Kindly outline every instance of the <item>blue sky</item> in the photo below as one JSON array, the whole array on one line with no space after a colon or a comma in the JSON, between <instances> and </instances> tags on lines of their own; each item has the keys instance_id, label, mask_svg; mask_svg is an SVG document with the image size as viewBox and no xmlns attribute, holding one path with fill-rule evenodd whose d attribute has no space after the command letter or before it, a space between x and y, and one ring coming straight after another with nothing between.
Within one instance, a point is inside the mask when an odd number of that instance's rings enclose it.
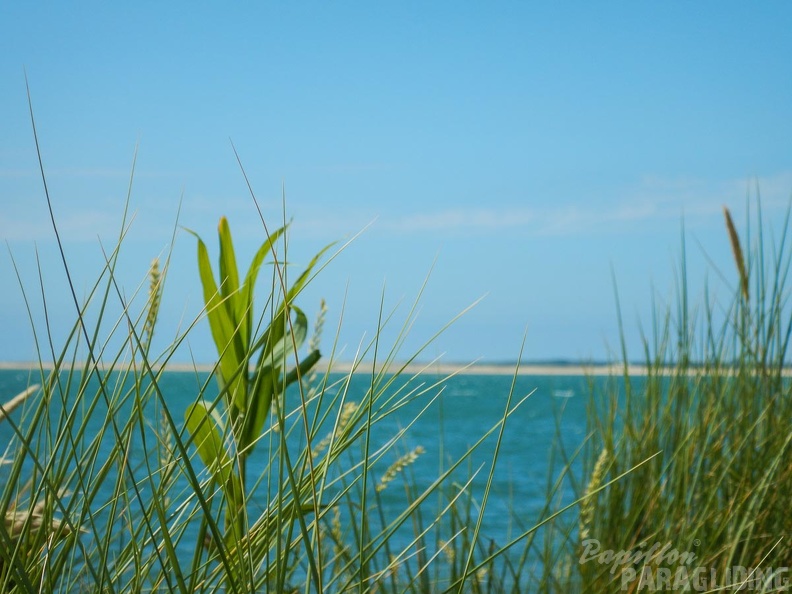
<instances>
[{"instance_id":1,"label":"blue sky","mask_svg":"<svg viewBox=\"0 0 792 594\"><path fill-rule=\"evenodd\" d=\"M515 360L526 328L525 359L604 358L619 344L611 269L616 276L631 352L640 357L638 319L648 323L653 290L663 299L671 297L684 214L692 292L700 296L707 256L735 281L720 210L727 204L742 226L747 198L760 186L766 221L779 228L792 191L792 35L792 4L779 2L547 3L215 3L80 3L0 4L0 237L9 247L0 253L0 360L36 359L30 324L10 259L13 255L31 300L35 324L44 323L35 253L41 263L54 342L61 341L75 315L66 293L37 167L23 72L27 72L48 181L67 256L82 294L101 269L100 243L112 246L118 234L135 147L139 147L130 205L135 217L124 245L119 278L130 296L144 277L151 258L174 249L157 338L163 345L201 309L193 238L181 231L170 244L181 197L180 225L196 230L214 247L216 220L226 214L239 243L237 256L245 263L261 240L262 228L229 143L232 139L270 225L282 220L281 195L285 188L287 217L293 219L290 260L300 265L325 244L364 232L324 270L302 298L303 308L312 313L323 295L329 308L326 350L344 307L339 343L351 359L362 337L375 332L381 295L400 321L432 268L404 356L479 297L485 298L425 351L424 359L443 354L447 361ZM178 357L208 362L214 356L206 324L200 324ZM709 274L724 296L730 288Z\"/></svg>"}]
</instances>

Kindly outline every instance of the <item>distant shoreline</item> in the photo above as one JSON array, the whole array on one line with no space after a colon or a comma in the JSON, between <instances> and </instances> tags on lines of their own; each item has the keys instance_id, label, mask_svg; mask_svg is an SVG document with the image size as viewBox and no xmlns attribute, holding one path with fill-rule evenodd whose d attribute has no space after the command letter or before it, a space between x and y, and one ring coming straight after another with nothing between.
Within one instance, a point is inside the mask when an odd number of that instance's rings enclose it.
<instances>
[{"instance_id":1,"label":"distant shoreline","mask_svg":"<svg viewBox=\"0 0 792 594\"><path fill-rule=\"evenodd\" d=\"M543 363L500 364L480 363L465 364L457 363L411 363L407 364L395 362L389 365L389 372L410 375L428 374L438 376L464 375L537 376L623 376L626 367L619 363L610 364L596 363L573 363L565 364ZM371 363L334 362L330 370L335 373L350 374L369 374L373 372ZM215 368L212 364L168 363L168 371L209 373ZM8 370L31 371L39 368L39 362L20 362L0 361L0 370ZM647 366L638 364L627 364L627 371L631 377L647 375ZM782 373L786 377L792 377L792 368L785 368ZM53 364L43 364L44 370L52 370ZM327 371L327 366L320 365L318 369L321 373ZM694 366L688 371L692 376L698 369ZM674 368L670 365L666 372L672 372ZM79 363L75 366L80 367L83 363Z\"/></svg>"},{"instance_id":2,"label":"distant shoreline","mask_svg":"<svg viewBox=\"0 0 792 594\"><path fill-rule=\"evenodd\" d=\"M470 364L454 363L411 363L407 364L395 362L389 365L389 371L402 373L410 375L421 374L448 375L516 375L535 376L592 375L601 376L624 373L624 366L619 364L547 364L541 363L507 364L474 363ZM333 362L331 372L339 373L369 374L373 372L371 363ZM211 372L214 368L213 364L168 363L168 371L183 372ZM13 370L28 371L38 369L40 364L36 362L20 362L0 361L0 370ZM629 372L636 375L645 374L646 370L645 366L629 365ZM45 363L42 368L49 370L53 368L52 363ZM320 364L319 370L323 372L328 368ZM79 362L77 368L84 363Z\"/></svg>"},{"instance_id":3,"label":"distant shoreline","mask_svg":"<svg viewBox=\"0 0 792 594\"><path fill-rule=\"evenodd\" d=\"M535 363L507 364L491 364L481 363L475 364L441 363L411 363L406 365L396 363L391 366L391 371L399 370L403 373L410 375L418 374L451 375L499 375L512 376L516 374L522 376L605 376L623 373L623 366L619 365L591 364L564 364L566 365ZM368 363L359 364L353 369L353 363L337 363L332 366L332 372L349 373L372 373L372 365ZM629 365L630 373L638 375L647 373L645 367Z\"/></svg>"}]
</instances>

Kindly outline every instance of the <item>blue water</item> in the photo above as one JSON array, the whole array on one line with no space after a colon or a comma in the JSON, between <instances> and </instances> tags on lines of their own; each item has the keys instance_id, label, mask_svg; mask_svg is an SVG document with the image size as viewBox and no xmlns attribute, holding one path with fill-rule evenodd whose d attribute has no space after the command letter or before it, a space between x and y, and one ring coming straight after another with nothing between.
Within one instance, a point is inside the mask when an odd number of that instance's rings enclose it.
<instances>
[{"instance_id":1,"label":"blue water","mask_svg":"<svg viewBox=\"0 0 792 594\"><path fill-rule=\"evenodd\" d=\"M413 386L420 387L413 400L375 425L371 438L374 447L382 444L402 428L413 422L402 443L374 467L375 479L401 454L420 445L426 451L407 470L419 492L431 484L441 470L464 454L488 430L499 423L511 393L513 407L524 397L529 396L509 419L503 436L486 510L483 534L488 539L503 544L538 521L547 500L548 481L554 480L565 461L555 446L560 435L567 456L572 456L584 440L586 431L586 410L591 380L580 376L519 376L514 384L511 376L475 375L456 376L435 386L441 377L428 374L412 380ZM180 422L186 407L194 400L202 385L209 380L209 395L217 388L207 374L171 372L164 375L159 384L174 417ZM463 483L473 471L480 471L471 486L476 504L481 504L481 494L488 477L495 441L494 436L482 445L454 475L456 483ZM0 370L0 401L5 401L39 380L29 371ZM405 505L404 483L396 481L380 494L386 515L395 516ZM371 376L359 375L351 379L347 400L361 402L371 384ZM92 416L90 436L101 430L106 418L101 406ZM0 423L0 444L8 444L12 434L9 423ZM558 494L562 501L572 501L572 484L565 481ZM416 416L433 398L435 402L416 420ZM248 473L253 474L258 470L254 457ZM21 412L16 410L11 419L19 422ZM341 380L343 376L333 375L331 380ZM390 391L404 382L397 380ZM579 461L572 466L579 469Z\"/></svg>"}]
</instances>

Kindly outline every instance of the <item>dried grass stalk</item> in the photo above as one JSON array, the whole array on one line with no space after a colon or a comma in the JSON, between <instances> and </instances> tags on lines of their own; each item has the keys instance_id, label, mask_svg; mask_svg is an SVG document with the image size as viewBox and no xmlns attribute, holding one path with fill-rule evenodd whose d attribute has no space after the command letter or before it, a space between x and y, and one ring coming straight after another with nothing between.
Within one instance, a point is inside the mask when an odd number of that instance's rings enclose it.
<instances>
[{"instance_id":1,"label":"dried grass stalk","mask_svg":"<svg viewBox=\"0 0 792 594\"><path fill-rule=\"evenodd\" d=\"M733 254L740 278L742 294L747 302L749 299L749 289L748 278L746 270L741 246L738 235L728 208L724 206L723 209L726 225Z\"/></svg>"},{"instance_id":2,"label":"dried grass stalk","mask_svg":"<svg viewBox=\"0 0 792 594\"><path fill-rule=\"evenodd\" d=\"M38 390L40 386L37 384L30 386L24 391L0 406L0 421L2 421L15 409L24 402L24 401Z\"/></svg>"}]
</instances>

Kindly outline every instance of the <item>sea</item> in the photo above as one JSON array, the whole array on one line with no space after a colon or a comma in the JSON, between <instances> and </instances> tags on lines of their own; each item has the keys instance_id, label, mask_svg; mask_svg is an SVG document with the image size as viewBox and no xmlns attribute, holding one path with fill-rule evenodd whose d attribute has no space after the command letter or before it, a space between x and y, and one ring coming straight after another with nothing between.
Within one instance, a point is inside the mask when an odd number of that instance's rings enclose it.
<instances>
[{"instance_id":1,"label":"sea","mask_svg":"<svg viewBox=\"0 0 792 594\"><path fill-rule=\"evenodd\" d=\"M372 468L371 485L384 479L388 468L409 452L423 452L401 469L378 497L386 517L396 517L401 510L461 457L466 458L443 485L445 495L465 487L473 519L481 508L485 510L481 534L487 543L504 544L528 531L554 510L574 501L575 489L580 489L581 451L587 437L586 411L593 391L605 389L609 379L578 375L550 375L466 374L449 377L428 373L413 376L381 378L380 402L388 403L377 411L391 410L373 425L369 451L374 452L398 434L399 440ZM194 372L164 372L158 384L174 417L179 421L204 384L210 386L207 396L216 388L208 373ZM372 385L372 375L362 373L350 376L329 373L328 384L349 402L365 402ZM4 369L0 371L0 402L5 402L33 383L39 383L37 372L21 369ZM11 423L0 422L0 445L11 443ZM94 413L91 432L100 430L105 418L101 411ZM445 505L449 502L433 494L428 500L430 505ZM19 423L23 410L11 414L11 420ZM510 412L503 428L500 424L508 408ZM249 474L260 470L252 463ZM484 495L487 484L491 483L486 501ZM288 398L299 398L299 394L290 394Z\"/></svg>"}]
</instances>

